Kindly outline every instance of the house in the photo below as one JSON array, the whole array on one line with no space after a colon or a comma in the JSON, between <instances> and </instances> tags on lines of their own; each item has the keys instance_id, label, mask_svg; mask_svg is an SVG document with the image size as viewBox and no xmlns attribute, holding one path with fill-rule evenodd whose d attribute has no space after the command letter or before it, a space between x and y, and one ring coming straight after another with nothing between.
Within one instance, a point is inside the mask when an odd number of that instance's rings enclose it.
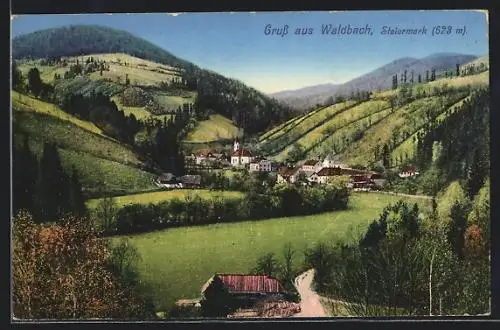
<instances>
[{"instance_id":1,"label":"house","mask_svg":"<svg viewBox=\"0 0 500 330\"><path fill-rule=\"evenodd\" d=\"M380 188L384 187L387 181L381 174L377 173L373 173L372 175L371 173L371 180L373 181L376 188Z\"/></svg>"},{"instance_id":2,"label":"house","mask_svg":"<svg viewBox=\"0 0 500 330\"><path fill-rule=\"evenodd\" d=\"M402 168L400 174L399 172L399 177L402 178L412 177L418 175L419 173L414 165L407 165Z\"/></svg>"},{"instance_id":3,"label":"house","mask_svg":"<svg viewBox=\"0 0 500 330\"><path fill-rule=\"evenodd\" d=\"M174 174L170 173L164 173L158 177L155 181L155 183L158 187L167 188L179 188L182 186L181 185Z\"/></svg>"},{"instance_id":4,"label":"house","mask_svg":"<svg viewBox=\"0 0 500 330\"><path fill-rule=\"evenodd\" d=\"M211 299L220 299L221 297L226 298L233 309L251 307L260 301L279 301L286 300L286 296L287 292L278 279L264 275L225 274L215 274L201 287L201 294L202 300L207 301ZM227 291L228 296L221 296L226 294Z\"/></svg>"},{"instance_id":5,"label":"house","mask_svg":"<svg viewBox=\"0 0 500 330\"><path fill-rule=\"evenodd\" d=\"M182 183L182 187L191 188L196 188L201 186L201 176L199 175L185 175L181 177L180 178L180 182Z\"/></svg>"},{"instance_id":6,"label":"house","mask_svg":"<svg viewBox=\"0 0 500 330\"><path fill-rule=\"evenodd\" d=\"M205 165L209 164L213 162L217 159L214 155L214 154L209 151L202 151L196 158L196 164L199 165Z\"/></svg>"},{"instance_id":7,"label":"house","mask_svg":"<svg viewBox=\"0 0 500 330\"><path fill-rule=\"evenodd\" d=\"M318 183L323 184L329 183L328 182L329 178L335 176L345 175L344 170L339 167L323 167L321 170L316 173L312 174L309 178L309 181Z\"/></svg>"},{"instance_id":8,"label":"house","mask_svg":"<svg viewBox=\"0 0 500 330\"><path fill-rule=\"evenodd\" d=\"M234 166L243 166L247 164L250 164L253 160L252 154L251 154L249 150L242 148L240 148L240 143L236 140L234 143L233 148L233 152L231 158L231 165Z\"/></svg>"},{"instance_id":9,"label":"house","mask_svg":"<svg viewBox=\"0 0 500 330\"><path fill-rule=\"evenodd\" d=\"M371 179L371 175L367 174L360 174L362 175L356 174L358 175L352 175L347 186L356 190L370 190L373 188L374 184L373 180Z\"/></svg>"},{"instance_id":10,"label":"house","mask_svg":"<svg viewBox=\"0 0 500 330\"><path fill-rule=\"evenodd\" d=\"M277 183L293 183L296 181L298 173L299 168L297 167L282 167L278 170L277 179Z\"/></svg>"},{"instance_id":11,"label":"house","mask_svg":"<svg viewBox=\"0 0 500 330\"><path fill-rule=\"evenodd\" d=\"M264 159L262 159L258 161L254 159L250 164L249 167L249 171L252 172L271 172L272 170L272 165L271 161Z\"/></svg>"},{"instance_id":12,"label":"house","mask_svg":"<svg viewBox=\"0 0 500 330\"><path fill-rule=\"evenodd\" d=\"M336 167L345 168L346 166L338 161L336 156L334 154L330 154L325 157L325 158L321 163L321 167L324 168L331 168Z\"/></svg>"},{"instance_id":13,"label":"house","mask_svg":"<svg viewBox=\"0 0 500 330\"><path fill-rule=\"evenodd\" d=\"M318 171L318 163L321 164L321 162L314 160L310 159L312 160L306 160L301 166L301 170L307 173L314 173Z\"/></svg>"}]
</instances>

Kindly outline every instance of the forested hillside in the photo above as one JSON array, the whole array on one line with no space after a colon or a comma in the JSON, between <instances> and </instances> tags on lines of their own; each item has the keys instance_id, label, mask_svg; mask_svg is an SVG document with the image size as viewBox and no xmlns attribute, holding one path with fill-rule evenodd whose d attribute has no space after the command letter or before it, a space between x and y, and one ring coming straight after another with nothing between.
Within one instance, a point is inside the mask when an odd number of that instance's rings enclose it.
<instances>
[{"instance_id":1,"label":"forested hillside","mask_svg":"<svg viewBox=\"0 0 500 330\"><path fill-rule=\"evenodd\" d=\"M73 26L43 30L20 36L13 39L12 46L13 58L17 59L26 58L44 58L55 59L66 56L78 56L92 54L115 53L123 53L180 69L184 89L197 92L196 107L221 114L234 121L237 125L249 133L256 133L264 131L271 126L277 124L290 117L293 113L292 108L282 105L276 101L234 79L230 79L211 71L200 68L193 64L183 60L143 39L137 37L127 32L100 26L79 25Z\"/></svg>"}]
</instances>

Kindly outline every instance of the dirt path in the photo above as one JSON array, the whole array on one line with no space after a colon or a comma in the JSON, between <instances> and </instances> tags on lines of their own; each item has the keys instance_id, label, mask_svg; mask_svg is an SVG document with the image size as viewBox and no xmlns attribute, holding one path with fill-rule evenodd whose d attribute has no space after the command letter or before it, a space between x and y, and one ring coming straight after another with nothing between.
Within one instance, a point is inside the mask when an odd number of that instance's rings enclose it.
<instances>
[{"instance_id":1,"label":"dirt path","mask_svg":"<svg viewBox=\"0 0 500 330\"><path fill-rule=\"evenodd\" d=\"M301 308L301 312L293 316L295 317L329 317L322 305L320 300L320 296L312 290L312 282L314 278L314 269L311 269L298 276L295 280L295 286L301 298L300 306Z\"/></svg>"}]
</instances>

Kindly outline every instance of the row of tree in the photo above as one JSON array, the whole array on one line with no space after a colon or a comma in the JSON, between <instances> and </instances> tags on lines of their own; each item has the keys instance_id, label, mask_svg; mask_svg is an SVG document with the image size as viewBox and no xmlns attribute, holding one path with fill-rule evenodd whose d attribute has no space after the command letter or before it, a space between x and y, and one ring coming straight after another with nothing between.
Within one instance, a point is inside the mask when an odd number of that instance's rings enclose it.
<instances>
[{"instance_id":1,"label":"row of tree","mask_svg":"<svg viewBox=\"0 0 500 330\"><path fill-rule=\"evenodd\" d=\"M96 219L102 222L102 226L107 234L127 234L180 226L201 225L215 223L234 222L248 220L255 220L276 217L312 214L343 209L347 207L349 196L347 189L343 186L336 187L332 185L327 185L311 187L298 187L291 185L277 185L269 190L259 192L253 191L246 193L245 198L224 198L223 194L210 199L204 199L197 195L188 194L184 199L173 199L157 204L131 204L118 209L112 198L105 198L101 200L94 211Z\"/></svg>"}]
</instances>

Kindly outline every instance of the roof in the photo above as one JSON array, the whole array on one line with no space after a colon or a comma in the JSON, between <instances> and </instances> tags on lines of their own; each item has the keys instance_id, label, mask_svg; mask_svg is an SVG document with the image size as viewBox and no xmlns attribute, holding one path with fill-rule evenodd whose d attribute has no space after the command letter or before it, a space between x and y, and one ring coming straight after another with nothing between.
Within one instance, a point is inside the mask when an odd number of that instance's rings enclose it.
<instances>
[{"instance_id":1,"label":"roof","mask_svg":"<svg viewBox=\"0 0 500 330\"><path fill-rule=\"evenodd\" d=\"M342 175L343 170L339 167L325 167L316 173L316 175L321 176L327 176Z\"/></svg>"},{"instance_id":2,"label":"roof","mask_svg":"<svg viewBox=\"0 0 500 330\"><path fill-rule=\"evenodd\" d=\"M286 292L280 281L275 278L264 275L254 275L232 274L216 274L216 275L232 293L282 293Z\"/></svg>"},{"instance_id":3,"label":"roof","mask_svg":"<svg viewBox=\"0 0 500 330\"><path fill-rule=\"evenodd\" d=\"M209 151L202 151L201 153L200 151L199 157L214 157L214 155Z\"/></svg>"},{"instance_id":4,"label":"roof","mask_svg":"<svg viewBox=\"0 0 500 330\"><path fill-rule=\"evenodd\" d=\"M401 170L401 172L416 172L417 170L415 166L411 165L408 165L404 166Z\"/></svg>"},{"instance_id":5,"label":"roof","mask_svg":"<svg viewBox=\"0 0 500 330\"><path fill-rule=\"evenodd\" d=\"M281 176L286 177L290 176L294 174L298 171L298 168L285 167L281 167L278 172Z\"/></svg>"},{"instance_id":6,"label":"roof","mask_svg":"<svg viewBox=\"0 0 500 330\"><path fill-rule=\"evenodd\" d=\"M240 149L238 150L233 152L232 155L234 157L250 157L252 156L249 150L245 149Z\"/></svg>"},{"instance_id":7,"label":"roof","mask_svg":"<svg viewBox=\"0 0 500 330\"><path fill-rule=\"evenodd\" d=\"M308 166L313 166L317 164L319 162L316 160L308 160L304 162L303 165Z\"/></svg>"},{"instance_id":8,"label":"roof","mask_svg":"<svg viewBox=\"0 0 500 330\"><path fill-rule=\"evenodd\" d=\"M161 174L158 178L158 180L163 181L171 181L176 179L174 178L176 178L174 174L170 173L165 173Z\"/></svg>"},{"instance_id":9,"label":"roof","mask_svg":"<svg viewBox=\"0 0 500 330\"><path fill-rule=\"evenodd\" d=\"M369 182L371 180L371 176L369 175L352 175L351 178L352 181L356 183L367 182Z\"/></svg>"},{"instance_id":10,"label":"roof","mask_svg":"<svg viewBox=\"0 0 500 330\"><path fill-rule=\"evenodd\" d=\"M198 185L201 184L201 176L199 175L185 175L180 178L182 183L187 184L194 184Z\"/></svg>"}]
</instances>

